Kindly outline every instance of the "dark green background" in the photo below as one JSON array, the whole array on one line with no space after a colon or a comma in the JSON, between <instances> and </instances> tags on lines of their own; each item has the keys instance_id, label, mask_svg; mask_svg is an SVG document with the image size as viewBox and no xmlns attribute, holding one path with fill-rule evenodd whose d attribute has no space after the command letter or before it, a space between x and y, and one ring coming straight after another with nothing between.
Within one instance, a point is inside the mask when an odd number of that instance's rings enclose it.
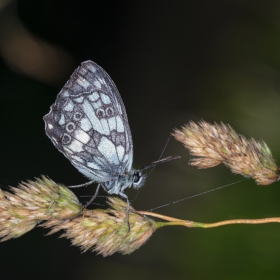
<instances>
[{"instance_id":1,"label":"dark green background","mask_svg":"<svg viewBox=\"0 0 280 280\"><path fill-rule=\"evenodd\" d=\"M82 61L90 59L102 66L111 76L118 87L126 107L134 142L134 167L138 168L158 158L172 129L193 120L201 120L230 123L239 133L266 141L276 158L279 158L280 114L280 1L261 1L239 0L233 1L206 0L192 1L87 1L39 0L14 2L1 0L0 5L0 120L1 162L0 184L3 188L44 174L56 181L69 185L79 184L87 181L52 144L44 132L43 116L47 113L57 94L72 72ZM0 279L234 279L280 279L280 224L261 225L236 225L210 229L192 229L171 227L158 230L144 246L127 257L118 254L105 258L90 252L80 254L79 248L70 246L70 240L58 239L59 234L44 237L48 230L37 228L23 236L0 244ZM221 190L165 207L156 211L170 216L202 222L211 222L236 218L258 218L280 216L280 194L279 183L266 187L258 186L252 181L245 178L242 182ZM222 166L206 170L198 170L187 165L190 156L181 144L171 138L164 155L181 155L182 159L159 166L153 171L135 201L136 190L127 191L135 209L145 210L240 180L241 176L232 174L229 170ZM79 196L94 193L95 187L76 191ZM54 63L38 59L48 57L50 50L41 46L48 43Z\"/></svg>"}]
</instances>

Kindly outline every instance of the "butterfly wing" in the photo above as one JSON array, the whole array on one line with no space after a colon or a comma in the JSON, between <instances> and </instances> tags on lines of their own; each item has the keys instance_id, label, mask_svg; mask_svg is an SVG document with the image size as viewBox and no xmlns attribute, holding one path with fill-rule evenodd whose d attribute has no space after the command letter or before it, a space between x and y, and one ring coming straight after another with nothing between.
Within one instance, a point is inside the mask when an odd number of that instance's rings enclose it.
<instances>
[{"instance_id":1,"label":"butterfly wing","mask_svg":"<svg viewBox=\"0 0 280 280\"><path fill-rule=\"evenodd\" d=\"M57 96L56 102L52 105L49 113L44 116L45 126L46 133L58 150L64 154L79 171L92 180L100 182L105 182L116 176L120 175L131 169L133 158L133 146L132 139L125 108L119 93L114 83L106 72L102 68L92 61L85 61L74 72L68 81Z\"/></svg>"}]
</instances>

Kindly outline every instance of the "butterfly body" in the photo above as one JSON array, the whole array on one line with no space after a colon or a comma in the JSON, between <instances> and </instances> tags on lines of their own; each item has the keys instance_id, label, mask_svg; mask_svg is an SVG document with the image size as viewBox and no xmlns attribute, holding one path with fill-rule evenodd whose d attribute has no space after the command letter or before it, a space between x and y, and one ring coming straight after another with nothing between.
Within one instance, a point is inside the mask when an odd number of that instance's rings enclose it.
<instances>
[{"instance_id":1,"label":"butterfly body","mask_svg":"<svg viewBox=\"0 0 280 280\"><path fill-rule=\"evenodd\" d=\"M58 150L63 153L78 170L92 181L100 183L105 190L110 194L119 194L126 197L123 193L125 189L132 186L139 188L144 182L145 176L141 176L141 172L132 168L133 154L133 144L130 130L124 105L117 89L115 85L107 73L102 68L92 61L85 61L74 72L68 81L57 96L56 102L52 105L49 113L44 117L46 133Z\"/></svg>"},{"instance_id":2,"label":"butterfly body","mask_svg":"<svg viewBox=\"0 0 280 280\"><path fill-rule=\"evenodd\" d=\"M77 169L91 181L89 183L71 187L78 187L85 186L93 182L99 183L95 194L87 204L88 205L95 199L101 185L107 193L120 195L127 200L127 213L128 228L130 227L128 218L129 206L129 201L127 196L124 192L126 188L133 186L137 190L145 183L146 175L142 175L142 171L146 169L179 157L169 157L154 162L139 169L132 168L133 154L133 143L125 108L120 95L114 83L104 69L92 61L84 61L73 73L58 95L48 114L44 116L46 134L51 140L57 149L64 154Z\"/></svg>"}]
</instances>

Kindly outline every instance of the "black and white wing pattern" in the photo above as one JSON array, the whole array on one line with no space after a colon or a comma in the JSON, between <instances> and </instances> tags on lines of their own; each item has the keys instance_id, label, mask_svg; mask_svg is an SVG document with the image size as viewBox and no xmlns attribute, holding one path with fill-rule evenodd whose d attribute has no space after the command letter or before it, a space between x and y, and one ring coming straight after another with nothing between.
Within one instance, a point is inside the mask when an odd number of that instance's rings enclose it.
<instances>
[{"instance_id":1,"label":"black and white wing pattern","mask_svg":"<svg viewBox=\"0 0 280 280\"><path fill-rule=\"evenodd\" d=\"M59 93L55 102L51 107L50 112L44 116L45 126L46 133L58 150L63 153L80 172L93 181L102 182L110 181L112 178L130 171L132 167L133 155L133 144L130 130L124 105L117 89L114 83L106 72L102 68L92 61L85 61L74 72L68 81Z\"/></svg>"}]
</instances>

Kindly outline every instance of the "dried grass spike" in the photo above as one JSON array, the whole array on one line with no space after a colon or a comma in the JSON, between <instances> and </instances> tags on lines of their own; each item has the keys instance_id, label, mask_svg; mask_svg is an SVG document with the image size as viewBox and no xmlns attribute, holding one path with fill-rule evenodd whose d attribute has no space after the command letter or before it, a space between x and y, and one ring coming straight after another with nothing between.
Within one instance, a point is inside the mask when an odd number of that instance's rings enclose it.
<instances>
[{"instance_id":1,"label":"dried grass spike","mask_svg":"<svg viewBox=\"0 0 280 280\"><path fill-rule=\"evenodd\" d=\"M130 224L130 231L128 231L126 216L126 202L118 198L110 197L108 203L111 208L104 210L100 209L92 210L84 210L84 214L68 221L55 220L48 221L41 226L52 227L52 232L56 232L63 229L66 232L61 236L71 239L73 245L80 246L83 251L91 249L104 256L112 255L117 252L124 254L128 254L137 249L145 243L156 229L157 225L154 221L138 213L130 206L129 218Z\"/></svg>"},{"instance_id":2,"label":"dried grass spike","mask_svg":"<svg viewBox=\"0 0 280 280\"><path fill-rule=\"evenodd\" d=\"M43 177L35 181L21 182L17 188L11 186L12 193L0 190L0 237L2 242L11 238L16 238L26 233L35 227L41 220L50 220L58 217L62 219L74 217L80 213L82 209L82 207L74 194L67 188L54 182L46 177Z\"/></svg>"},{"instance_id":3,"label":"dried grass spike","mask_svg":"<svg viewBox=\"0 0 280 280\"><path fill-rule=\"evenodd\" d=\"M252 138L248 140L244 136L239 134L229 125L215 123L214 125L208 123L202 120L197 124L192 121L180 130L176 129L172 135L179 141L183 143L186 148L189 149L191 155L195 156L196 158L190 160L189 164L201 168L210 168L222 163L229 167L233 172L248 177L252 177L260 185L267 185L271 184L279 179L279 168L267 144L263 141L257 141Z\"/></svg>"}]
</instances>

